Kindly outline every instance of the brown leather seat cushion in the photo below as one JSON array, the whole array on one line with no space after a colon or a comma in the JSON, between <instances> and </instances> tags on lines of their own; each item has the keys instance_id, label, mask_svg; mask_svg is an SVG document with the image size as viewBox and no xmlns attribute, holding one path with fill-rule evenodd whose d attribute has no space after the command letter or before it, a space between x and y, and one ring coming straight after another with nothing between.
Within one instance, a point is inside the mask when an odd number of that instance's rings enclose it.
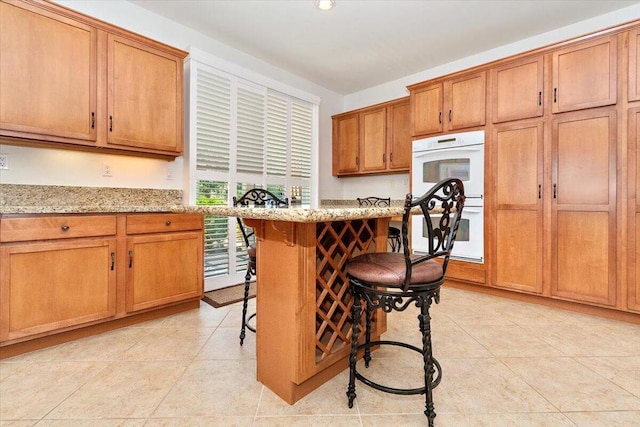
<instances>
[{"instance_id":1,"label":"brown leather seat cushion","mask_svg":"<svg viewBox=\"0 0 640 427\"><path fill-rule=\"evenodd\" d=\"M391 286L401 286L404 281L406 271L404 254L388 252L390 253L369 253L360 255L349 261L346 267L346 273L357 279L368 282L385 284ZM441 264L433 260L429 260L413 266L410 284L423 284L437 281L442 278L443 273Z\"/></svg>"},{"instance_id":2,"label":"brown leather seat cushion","mask_svg":"<svg viewBox=\"0 0 640 427\"><path fill-rule=\"evenodd\" d=\"M251 244L247 249L247 253L250 258L255 259L256 259L256 257L257 253L255 244Z\"/></svg>"}]
</instances>

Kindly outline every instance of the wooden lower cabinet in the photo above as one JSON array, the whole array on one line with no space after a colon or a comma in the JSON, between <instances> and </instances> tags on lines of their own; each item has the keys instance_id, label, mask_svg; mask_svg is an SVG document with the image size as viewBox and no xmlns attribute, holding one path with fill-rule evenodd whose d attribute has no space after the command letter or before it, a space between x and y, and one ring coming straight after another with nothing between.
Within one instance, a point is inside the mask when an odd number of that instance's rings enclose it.
<instances>
[{"instance_id":1,"label":"wooden lower cabinet","mask_svg":"<svg viewBox=\"0 0 640 427\"><path fill-rule=\"evenodd\" d=\"M200 299L203 293L203 221L200 215L158 213L127 215L38 215L4 216L0 220L0 348L41 338L45 339L59 333L107 322L140 313Z\"/></svg>"},{"instance_id":2,"label":"wooden lower cabinet","mask_svg":"<svg viewBox=\"0 0 640 427\"><path fill-rule=\"evenodd\" d=\"M203 242L202 232L158 234L132 237L127 239L127 253L128 257L126 295L126 312L132 312L155 307L191 298L198 298L202 296L203 288L202 250Z\"/></svg>"},{"instance_id":3,"label":"wooden lower cabinet","mask_svg":"<svg viewBox=\"0 0 640 427\"><path fill-rule=\"evenodd\" d=\"M13 340L112 317L116 314L115 238L85 239L52 243L28 243L0 248L0 258L2 266L0 278L1 287L0 292L0 341Z\"/></svg>"}]
</instances>

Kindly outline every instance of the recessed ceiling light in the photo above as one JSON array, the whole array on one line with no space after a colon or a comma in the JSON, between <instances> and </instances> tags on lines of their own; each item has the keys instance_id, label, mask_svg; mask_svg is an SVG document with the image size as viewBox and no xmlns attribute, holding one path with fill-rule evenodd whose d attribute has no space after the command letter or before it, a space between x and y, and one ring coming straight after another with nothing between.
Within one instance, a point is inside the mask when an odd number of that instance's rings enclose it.
<instances>
[{"instance_id":1,"label":"recessed ceiling light","mask_svg":"<svg viewBox=\"0 0 640 427\"><path fill-rule=\"evenodd\" d=\"M314 0L314 4L316 8L322 11L327 11L332 9L335 5L335 0Z\"/></svg>"}]
</instances>

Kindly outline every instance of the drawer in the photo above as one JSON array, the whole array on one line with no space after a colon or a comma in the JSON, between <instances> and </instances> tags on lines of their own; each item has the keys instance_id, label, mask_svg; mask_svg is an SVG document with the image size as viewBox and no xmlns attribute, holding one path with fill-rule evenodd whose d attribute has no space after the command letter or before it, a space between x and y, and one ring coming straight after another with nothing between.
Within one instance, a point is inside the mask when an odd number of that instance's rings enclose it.
<instances>
[{"instance_id":1,"label":"drawer","mask_svg":"<svg viewBox=\"0 0 640 427\"><path fill-rule=\"evenodd\" d=\"M40 240L58 239L116 235L116 216L92 216L70 215L68 216L45 216L14 218L4 218L0 220L0 242L10 242Z\"/></svg>"},{"instance_id":2,"label":"drawer","mask_svg":"<svg viewBox=\"0 0 640 427\"><path fill-rule=\"evenodd\" d=\"M126 219L126 234L133 234L158 233L179 231L198 230L203 230L203 216L199 214L142 214L140 215L128 215Z\"/></svg>"}]
</instances>

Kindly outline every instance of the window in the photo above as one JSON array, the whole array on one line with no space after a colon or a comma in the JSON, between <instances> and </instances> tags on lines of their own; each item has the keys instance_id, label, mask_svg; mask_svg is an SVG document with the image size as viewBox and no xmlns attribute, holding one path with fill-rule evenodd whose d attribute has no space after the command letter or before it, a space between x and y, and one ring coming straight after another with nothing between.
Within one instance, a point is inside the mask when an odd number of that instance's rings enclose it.
<instances>
[{"instance_id":1,"label":"window","mask_svg":"<svg viewBox=\"0 0 640 427\"><path fill-rule=\"evenodd\" d=\"M190 204L205 205L217 204L231 205L233 196L239 197L251 188L265 188L283 198L287 196L292 204L311 204L318 196L313 184L318 179L313 175L317 168L311 160L316 158L317 142L318 101L310 95L305 99L287 93L287 88L277 82L271 82L264 78L245 71L238 73L227 72L213 60L193 60L193 52L187 63L189 118L188 142L185 151L185 168L190 181L186 199ZM205 289L208 290L243 282L247 261L243 240L236 218L205 216ZM294 89L288 92L299 92Z\"/></svg>"}]
</instances>

